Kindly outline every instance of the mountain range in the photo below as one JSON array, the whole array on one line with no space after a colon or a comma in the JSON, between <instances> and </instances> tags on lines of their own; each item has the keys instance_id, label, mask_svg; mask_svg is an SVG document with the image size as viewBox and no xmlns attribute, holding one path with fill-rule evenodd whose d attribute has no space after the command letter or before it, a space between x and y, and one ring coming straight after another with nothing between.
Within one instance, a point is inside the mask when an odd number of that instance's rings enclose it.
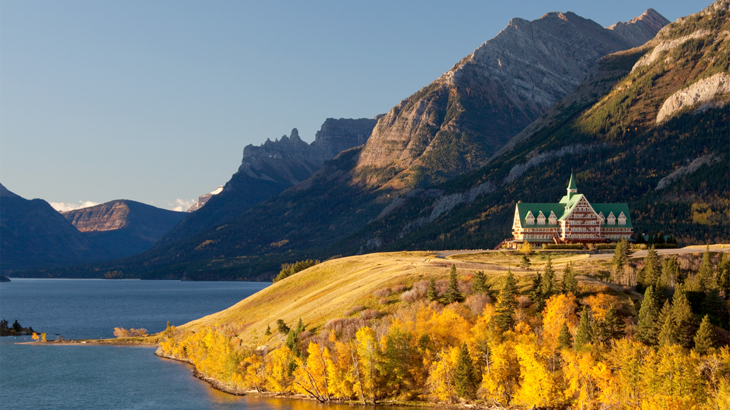
<instances>
[{"instance_id":1,"label":"mountain range","mask_svg":"<svg viewBox=\"0 0 730 410\"><path fill-rule=\"evenodd\" d=\"M669 231L686 243L730 239L729 173L728 84L729 63L728 0L721 0L701 12L670 24L653 9L632 20L605 28L572 13L550 13L532 22L514 18L504 30L455 65L452 69L375 120L370 120L371 131L334 157L309 164L314 155L285 157L282 153L308 149L295 133L259 147L246 147L242 165L223 190L146 252L120 261L57 271L67 276L92 276L97 272L117 270L130 277L180 279L270 279L281 264L312 257L321 259L376 250L490 248L510 236L511 218L516 201L554 202L562 195L569 173L575 172L581 192L599 202L629 202L634 225L641 231Z\"/></svg>"}]
</instances>

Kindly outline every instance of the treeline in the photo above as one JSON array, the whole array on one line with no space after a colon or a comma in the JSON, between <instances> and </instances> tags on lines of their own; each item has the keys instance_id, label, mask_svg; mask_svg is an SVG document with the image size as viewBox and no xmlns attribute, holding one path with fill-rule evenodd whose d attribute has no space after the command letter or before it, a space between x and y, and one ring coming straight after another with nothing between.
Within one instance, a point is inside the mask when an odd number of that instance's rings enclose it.
<instances>
[{"instance_id":1,"label":"treeline","mask_svg":"<svg viewBox=\"0 0 730 410\"><path fill-rule=\"evenodd\" d=\"M597 288L578 282L572 265L568 264L560 275L549 260L542 271L535 275L527 292L521 295L511 271L503 278L498 295L481 272L459 279L454 267L448 280L425 280L412 285L376 291L375 298L400 292L398 307L387 316L368 308L351 309L347 317L332 320L322 328L309 330L301 321L292 329L281 320L274 326L287 340L278 347L257 347L261 342L239 340L234 325L218 325L191 331L167 331L160 346L164 354L191 361L200 373L225 383L231 391L261 391L304 394L321 401L354 400L366 403L413 400L509 407L653 409L682 408L727 408L730 401L730 349L721 341L709 315L700 316L689 299L691 284L704 282L707 273L695 272L677 276L675 287L664 287L648 267L654 262L645 262L638 286L647 286L639 310L626 294L605 286ZM726 264L713 266L712 278L727 277ZM614 266L627 265L623 246L617 250ZM729 294L714 281L706 285L717 290L721 299Z\"/></svg>"}]
</instances>

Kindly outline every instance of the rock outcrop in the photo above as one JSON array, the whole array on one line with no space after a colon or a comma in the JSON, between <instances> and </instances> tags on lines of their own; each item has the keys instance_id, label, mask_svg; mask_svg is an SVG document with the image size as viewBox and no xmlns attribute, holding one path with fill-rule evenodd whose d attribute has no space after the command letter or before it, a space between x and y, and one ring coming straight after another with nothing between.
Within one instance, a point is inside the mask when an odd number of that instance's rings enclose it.
<instances>
[{"instance_id":1,"label":"rock outcrop","mask_svg":"<svg viewBox=\"0 0 730 410\"><path fill-rule=\"evenodd\" d=\"M682 89L676 92L665 101L657 114L656 123L659 124L666 121L677 113L684 109L691 108L697 108L704 104L723 103L730 99L727 94L730 93L730 75L726 73L717 73L707 78L701 79Z\"/></svg>"},{"instance_id":2,"label":"rock outcrop","mask_svg":"<svg viewBox=\"0 0 730 410\"><path fill-rule=\"evenodd\" d=\"M194 212L203 207L213 196L217 195L222 192L224 186L220 186L213 191L206 194L202 195L198 197L198 201L189 208L186 212Z\"/></svg>"},{"instance_id":3,"label":"rock outcrop","mask_svg":"<svg viewBox=\"0 0 730 410\"><path fill-rule=\"evenodd\" d=\"M531 21L515 18L494 38L486 42L431 84L397 105L379 121L361 154L354 174L356 183L377 187L387 185L396 188L424 185L441 181L478 167L509 140L580 84L594 64L604 55L644 44L645 38L654 35L667 21L653 10L648 10L643 16L608 29L572 13L549 13L537 20Z\"/></svg>"}]
</instances>

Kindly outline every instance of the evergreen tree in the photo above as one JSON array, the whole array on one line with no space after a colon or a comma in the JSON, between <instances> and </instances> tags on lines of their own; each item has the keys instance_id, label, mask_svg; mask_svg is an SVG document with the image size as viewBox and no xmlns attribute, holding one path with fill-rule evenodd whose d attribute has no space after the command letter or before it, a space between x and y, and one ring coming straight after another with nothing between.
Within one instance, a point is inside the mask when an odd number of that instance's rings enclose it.
<instances>
[{"instance_id":1,"label":"evergreen tree","mask_svg":"<svg viewBox=\"0 0 730 410\"><path fill-rule=\"evenodd\" d=\"M691 308L690 304L682 287L678 285L673 298L671 317L673 321L676 338L677 343L688 349L692 347L693 339L698 327L696 320Z\"/></svg>"},{"instance_id":2,"label":"evergreen tree","mask_svg":"<svg viewBox=\"0 0 730 410\"><path fill-rule=\"evenodd\" d=\"M679 266L677 261L675 257L664 258L662 265L662 273L656 290L657 296L667 292L668 290L676 285L679 278ZM661 287L662 292L659 292L660 288Z\"/></svg>"},{"instance_id":3,"label":"evergreen tree","mask_svg":"<svg viewBox=\"0 0 730 410\"><path fill-rule=\"evenodd\" d=\"M663 345L676 343L676 336L674 332L674 323L672 317L672 307L669 300L665 300L664 304L660 312L656 322L654 332L657 336L657 344L661 346Z\"/></svg>"},{"instance_id":4,"label":"evergreen tree","mask_svg":"<svg viewBox=\"0 0 730 410\"><path fill-rule=\"evenodd\" d=\"M592 322L587 308L585 306L581 314L579 325L575 335L574 344L574 349L578 351L582 350L585 345L593 341Z\"/></svg>"},{"instance_id":5,"label":"evergreen tree","mask_svg":"<svg viewBox=\"0 0 730 410\"><path fill-rule=\"evenodd\" d=\"M710 322L708 315L705 315L694 338L694 350L703 355L708 353L710 350L716 346L716 336L712 325Z\"/></svg>"},{"instance_id":6,"label":"evergreen tree","mask_svg":"<svg viewBox=\"0 0 730 410\"><path fill-rule=\"evenodd\" d=\"M571 293L576 295L578 291L578 284L572 264L570 261L566 266L563 276L562 281L562 292L565 294Z\"/></svg>"},{"instance_id":7,"label":"evergreen tree","mask_svg":"<svg viewBox=\"0 0 730 410\"><path fill-rule=\"evenodd\" d=\"M470 399L475 399L478 380L477 379L473 363L470 356L466 343L462 344L457 361L454 380L458 396L463 398Z\"/></svg>"},{"instance_id":8,"label":"evergreen tree","mask_svg":"<svg viewBox=\"0 0 730 410\"><path fill-rule=\"evenodd\" d=\"M542 277L541 289L543 298L546 300L558 293L555 273L553 269L552 264L551 258L549 255L546 263Z\"/></svg>"},{"instance_id":9,"label":"evergreen tree","mask_svg":"<svg viewBox=\"0 0 730 410\"><path fill-rule=\"evenodd\" d=\"M271 330L269 325L268 324L265 332L265 335L271 335Z\"/></svg>"},{"instance_id":10,"label":"evergreen tree","mask_svg":"<svg viewBox=\"0 0 730 410\"><path fill-rule=\"evenodd\" d=\"M486 282L486 276L483 271L477 271L474 275L472 283L472 289L475 294L484 294L490 296L491 290L489 286Z\"/></svg>"},{"instance_id":11,"label":"evergreen tree","mask_svg":"<svg viewBox=\"0 0 730 410\"><path fill-rule=\"evenodd\" d=\"M438 293L436 287L435 280L434 278L430 278L428 286L426 295L428 300L430 301L434 301L438 300Z\"/></svg>"},{"instance_id":12,"label":"evergreen tree","mask_svg":"<svg viewBox=\"0 0 730 410\"><path fill-rule=\"evenodd\" d=\"M625 267L628 261L629 245L627 239L623 239L616 244L616 245L612 262L612 272L613 276L612 280L617 283L622 283L627 284L628 282L625 277Z\"/></svg>"},{"instance_id":13,"label":"evergreen tree","mask_svg":"<svg viewBox=\"0 0 730 410\"><path fill-rule=\"evenodd\" d=\"M448 286L444 296L445 301L447 305L453 303L457 302L461 302L464 300L464 296L461 293L458 288L458 283L455 265L452 264L449 280Z\"/></svg>"},{"instance_id":14,"label":"evergreen tree","mask_svg":"<svg viewBox=\"0 0 730 410\"><path fill-rule=\"evenodd\" d=\"M637 340L649 345L655 345L657 342L657 328L656 323L660 313L659 307L656 299L654 295L654 290L652 286L649 286L646 291L641 306L638 317L637 331L636 336Z\"/></svg>"},{"instance_id":15,"label":"evergreen tree","mask_svg":"<svg viewBox=\"0 0 730 410\"><path fill-rule=\"evenodd\" d=\"M726 298L730 298L730 261L729 261L726 253L721 253L720 258L717 269L716 276L717 280L720 290Z\"/></svg>"},{"instance_id":16,"label":"evergreen tree","mask_svg":"<svg viewBox=\"0 0 730 410\"><path fill-rule=\"evenodd\" d=\"M645 258L645 264L642 285L645 287L656 286L658 280L661 275L661 266L659 258L657 253L653 245L649 249L646 257Z\"/></svg>"},{"instance_id":17,"label":"evergreen tree","mask_svg":"<svg viewBox=\"0 0 730 410\"><path fill-rule=\"evenodd\" d=\"M719 289L715 288L711 288L704 293L701 308L701 313L708 315L712 318L712 322L721 326L726 325L728 318L728 311L724 299L720 296Z\"/></svg>"},{"instance_id":18,"label":"evergreen tree","mask_svg":"<svg viewBox=\"0 0 730 410\"><path fill-rule=\"evenodd\" d=\"M515 310L517 303L515 298L516 292L516 284L513 275L509 269L504 287L500 291L498 304L495 308L495 314L494 318L495 326L501 333L508 330L515 324Z\"/></svg>"},{"instance_id":19,"label":"evergreen tree","mask_svg":"<svg viewBox=\"0 0 730 410\"><path fill-rule=\"evenodd\" d=\"M606 342L612 339L618 339L624 336L625 332L624 330L625 325L614 304L612 304L605 314L604 318L597 323L595 332L594 333L594 338L602 342Z\"/></svg>"},{"instance_id":20,"label":"evergreen tree","mask_svg":"<svg viewBox=\"0 0 730 410\"><path fill-rule=\"evenodd\" d=\"M521 268L529 270L531 263L530 259L525 255L523 255L522 258L520 266Z\"/></svg>"},{"instance_id":21,"label":"evergreen tree","mask_svg":"<svg viewBox=\"0 0 730 410\"><path fill-rule=\"evenodd\" d=\"M559 334L558 339L558 349L565 349L570 348L573 344L573 339L568 327L567 322L564 322Z\"/></svg>"},{"instance_id":22,"label":"evergreen tree","mask_svg":"<svg viewBox=\"0 0 730 410\"><path fill-rule=\"evenodd\" d=\"M277 319L276 324L277 324L277 328L280 334L284 334L285 335L289 333L290 329L285 323L282 319Z\"/></svg>"},{"instance_id":23,"label":"evergreen tree","mask_svg":"<svg viewBox=\"0 0 730 410\"><path fill-rule=\"evenodd\" d=\"M702 260L697 274L695 279L696 283L696 290L702 292L703 292L715 286L714 279L714 275L710 252L709 251L709 244L706 250L703 254Z\"/></svg>"},{"instance_id":24,"label":"evergreen tree","mask_svg":"<svg viewBox=\"0 0 730 410\"><path fill-rule=\"evenodd\" d=\"M530 290L529 296L533 304L535 304L537 312L541 312L545 305L545 299L542 292L542 275L538 272L534 278Z\"/></svg>"}]
</instances>

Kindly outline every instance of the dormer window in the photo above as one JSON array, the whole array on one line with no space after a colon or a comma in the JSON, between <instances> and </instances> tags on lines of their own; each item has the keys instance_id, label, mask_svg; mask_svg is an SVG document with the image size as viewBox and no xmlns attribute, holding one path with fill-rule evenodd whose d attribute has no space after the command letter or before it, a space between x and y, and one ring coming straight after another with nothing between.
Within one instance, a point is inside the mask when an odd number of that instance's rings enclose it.
<instances>
[{"instance_id":1,"label":"dormer window","mask_svg":"<svg viewBox=\"0 0 730 410\"><path fill-rule=\"evenodd\" d=\"M601 224L605 224L606 223L606 219L602 212L599 212L598 217L599 215L600 221Z\"/></svg>"},{"instance_id":2,"label":"dormer window","mask_svg":"<svg viewBox=\"0 0 730 410\"><path fill-rule=\"evenodd\" d=\"M557 218L555 214L551 210L551 213L549 217L549 224L553 225L557 224Z\"/></svg>"},{"instance_id":3,"label":"dormer window","mask_svg":"<svg viewBox=\"0 0 730 410\"><path fill-rule=\"evenodd\" d=\"M546 219L546 218L542 211L540 211L538 216L537 221L538 225L545 225Z\"/></svg>"},{"instance_id":4,"label":"dormer window","mask_svg":"<svg viewBox=\"0 0 730 410\"><path fill-rule=\"evenodd\" d=\"M613 213L614 212L611 212L608 217L607 220L608 225L615 225L616 221L616 219Z\"/></svg>"},{"instance_id":5,"label":"dormer window","mask_svg":"<svg viewBox=\"0 0 730 410\"><path fill-rule=\"evenodd\" d=\"M626 225L627 218L623 212L622 211L618 218L618 224L621 225Z\"/></svg>"},{"instance_id":6,"label":"dormer window","mask_svg":"<svg viewBox=\"0 0 730 410\"><path fill-rule=\"evenodd\" d=\"M535 221L535 218L531 211L528 211L528 212L525 218L525 221L527 225L534 225Z\"/></svg>"}]
</instances>

